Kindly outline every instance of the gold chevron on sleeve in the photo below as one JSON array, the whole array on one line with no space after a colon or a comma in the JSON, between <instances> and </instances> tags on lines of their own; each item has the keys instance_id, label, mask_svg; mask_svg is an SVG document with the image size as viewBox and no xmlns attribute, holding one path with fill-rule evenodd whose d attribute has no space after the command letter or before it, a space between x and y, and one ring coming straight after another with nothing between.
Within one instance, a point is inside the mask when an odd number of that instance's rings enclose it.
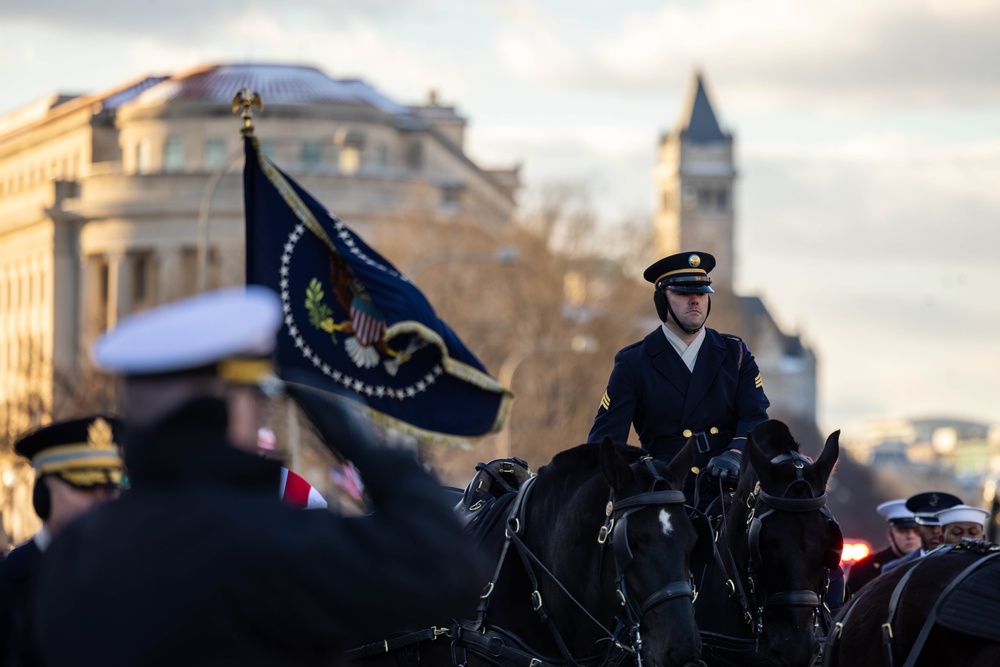
<instances>
[{"instance_id":1,"label":"gold chevron on sleeve","mask_svg":"<svg viewBox=\"0 0 1000 667\"><path fill-rule=\"evenodd\" d=\"M606 410L608 410L610 406L610 399L609 395L606 390L603 396L601 402L601 406Z\"/></svg>"},{"instance_id":2,"label":"gold chevron on sleeve","mask_svg":"<svg viewBox=\"0 0 1000 667\"><path fill-rule=\"evenodd\" d=\"M762 374L760 373L759 372L755 379L755 387L758 388L763 388L763 383Z\"/></svg>"}]
</instances>

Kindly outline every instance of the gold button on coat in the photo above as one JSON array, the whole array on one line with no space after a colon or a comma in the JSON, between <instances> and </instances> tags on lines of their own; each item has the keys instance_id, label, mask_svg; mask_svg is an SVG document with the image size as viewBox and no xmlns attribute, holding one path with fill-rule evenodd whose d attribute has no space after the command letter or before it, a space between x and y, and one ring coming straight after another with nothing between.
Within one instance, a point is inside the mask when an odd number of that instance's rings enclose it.
<instances>
[{"instance_id":1,"label":"gold button on coat","mask_svg":"<svg viewBox=\"0 0 1000 667\"><path fill-rule=\"evenodd\" d=\"M719 433L719 429L716 427L712 427L709 432L714 435Z\"/></svg>"},{"instance_id":2,"label":"gold button on coat","mask_svg":"<svg viewBox=\"0 0 1000 667\"><path fill-rule=\"evenodd\" d=\"M692 432L690 429L686 429L682 432L682 436L688 438L692 436Z\"/></svg>"}]
</instances>

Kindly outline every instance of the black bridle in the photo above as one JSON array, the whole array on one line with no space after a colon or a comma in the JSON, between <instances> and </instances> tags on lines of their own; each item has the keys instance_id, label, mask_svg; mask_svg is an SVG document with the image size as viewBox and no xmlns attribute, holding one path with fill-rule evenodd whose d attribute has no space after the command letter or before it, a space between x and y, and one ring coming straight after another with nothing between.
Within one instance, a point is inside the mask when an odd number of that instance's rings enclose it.
<instances>
[{"instance_id":1,"label":"black bridle","mask_svg":"<svg viewBox=\"0 0 1000 667\"><path fill-rule=\"evenodd\" d=\"M754 635L758 637L763 633L763 615L765 610L776 607L812 608L814 623L818 623L823 614L827 613L823 601L829 586L829 572L834 567L833 560L839 561L840 549L833 549L827 555L826 568L820 584L816 589L792 589L774 592L766 592L760 584L759 572L764 563L760 548L760 535L764 521L780 512L800 513L819 512L835 526L839 526L826 504L827 496L825 489L818 494L804 477L804 471L810 460L798 452L790 451L774 457L770 462L775 465L791 462L795 470L795 479L786 486L781 495L772 495L764 491L758 482L754 490L746 499L747 509L745 540L747 548L746 567L746 589L730 548L726 548L729 558L730 578L727 583L731 595L737 596L743 610L744 619L750 626ZM792 489L805 487L810 495L806 497L789 497Z\"/></svg>"},{"instance_id":2,"label":"black bridle","mask_svg":"<svg viewBox=\"0 0 1000 667\"><path fill-rule=\"evenodd\" d=\"M630 467L643 466L653 476L648 491L616 500L612 489L605 511L605 518L597 537L603 560L604 546L610 546L615 565L615 591L625 615L617 617L617 628L613 631L608 629L579 602L523 541L525 509L534 478L523 484L508 516L505 540L494 576L484 592L475 629L483 639L470 637L469 627L461 634L465 647L498 664L506 664L500 659L508 656L510 665L531 655L531 651L511 633L500 630L500 635L492 634L495 629L487 625L486 620L489 599L502 568L508 548L512 543L520 556L532 588L532 607L549 630L566 664L578 667L583 663L608 665L620 663L625 655L631 655L641 667L642 641L640 626L644 615L654 608L669 601L685 598L691 603L696 594L689 580L672 582L651 594L639 605L634 601L627 588L626 575L635 558L628 537L628 518L636 512L654 506L686 505L684 492L677 490L655 490L658 485L666 484L666 480L655 467L650 457L644 457ZM603 657L587 660L578 660L572 656L541 595L539 572L549 578L605 635L605 640L610 640L610 647ZM521 643L520 647L505 652L503 642ZM531 665L548 665L547 661L532 657Z\"/></svg>"},{"instance_id":3,"label":"black bridle","mask_svg":"<svg viewBox=\"0 0 1000 667\"><path fill-rule=\"evenodd\" d=\"M686 598L693 603L697 593L689 580L671 582L649 595L641 605L635 604L628 592L626 581L626 572L635 559L628 538L627 528L629 516L637 511L651 506L686 505L686 496L681 490L651 490L614 503L613 491L606 510L606 521L599 534L598 542L604 544L600 538L611 530L611 545L613 550L616 572L616 589L619 600L625 609L627 624L640 667L642 643L640 632L641 621L647 612L659 605L675 599ZM637 463L646 466L653 478L653 488L663 479L655 468L650 457L645 457Z\"/></svg>"}]
</instances>

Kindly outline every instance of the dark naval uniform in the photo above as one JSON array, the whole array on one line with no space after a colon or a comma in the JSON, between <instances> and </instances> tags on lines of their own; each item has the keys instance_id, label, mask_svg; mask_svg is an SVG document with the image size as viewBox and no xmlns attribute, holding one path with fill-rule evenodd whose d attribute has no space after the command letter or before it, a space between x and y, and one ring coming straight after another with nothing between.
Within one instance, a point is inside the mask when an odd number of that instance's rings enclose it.
<instances>
[{"instance_id":1,"label":"dark naval uniform","mask_svg":"<svg viewBox=\"0 0 1000 667\"><path fill-rule=\"evenodd\" d=\"M739 337L719 333L708 327L693 372L689 370L659 327L641 341L618 351L605 394L588 438L589 442L598 442L607 436L618 442L627 442L630 425L634 425L642 446L657 458L671 460L692 434L705 433L710 449L696 453L695 466L702 467L714 456L730 448L742 450L747 433L756 425L766 420L769 404L758 367L746 344Z\"/></svg>"},{"instance_id":2,"label":"dark naval uniform","mask_svg":"<svg viewBox=\"0 0 1000 667\"><path fill-rule=\"evenodd\" d=\"M280 464L238 450L225 442L227 416L224 402L203 397L187 404L153 432L131 434L125 457L133 487L121 499L76 522L60 534L46 554L37 591L37 627L46 665L329 665L338 652L382 636L389 630L448 619L460 609L474 610L483 579L480 565L439 485L421 470L412 453L384 448L352 456L362 471L375 511L366 517L345 517L323 510L301 511L285 506L276 495Z\"/></svg>"},{"instance_id":3,"label":"dark naval uniform","mask_svg":"<svg viewBox=\"0 0 1000 667\"><path fill-rule=\"evenodd\" d=\"M0 664L12 667L40 664L31 641L31 620L33 611L34 585L43 554L33 538L11 551L0 563Z\"/></svg>"},{"instance_id":4,"label":"dark naval uniform","mask_svg":"<svg viewBox=\"0 0 1000 667\"><path fill-rule=\"evenodd\" d=\"M883 566L899 558L891 546L872 554L852 564L849 570L846 583L849 596L855 594L867 583L881 574Z\"/></svg>"}]
</instances>

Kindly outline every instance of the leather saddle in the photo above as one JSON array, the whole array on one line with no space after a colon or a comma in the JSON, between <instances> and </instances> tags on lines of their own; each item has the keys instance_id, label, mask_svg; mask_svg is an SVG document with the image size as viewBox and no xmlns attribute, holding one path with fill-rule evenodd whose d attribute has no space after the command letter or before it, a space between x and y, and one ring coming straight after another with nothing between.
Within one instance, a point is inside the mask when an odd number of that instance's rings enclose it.
<instances>
[{"instance_id":1,"label":"leather saddle","mask_svg":"<svg viewBox=\"0 0 1000 667\"><path fill-rule=\"evenodd\" d=\"M491 518L501 510L498 506L507 507L514 498L522 484L535 475L530 470L526 461L515 458L494 459L486 463L479 462L476 466L477 473L469 483L455 509L457 515L470 533L482 533L496 521Z\"/></svg>"}]
</instances>

